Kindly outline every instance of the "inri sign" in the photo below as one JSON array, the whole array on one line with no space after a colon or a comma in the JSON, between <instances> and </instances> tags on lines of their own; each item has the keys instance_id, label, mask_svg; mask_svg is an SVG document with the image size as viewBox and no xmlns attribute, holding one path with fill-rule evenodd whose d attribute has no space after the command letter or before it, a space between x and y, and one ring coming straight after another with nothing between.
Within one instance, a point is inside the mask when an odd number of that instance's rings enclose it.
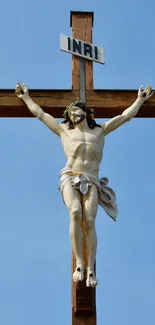
<instances>
[{"instance_id":1,"label":"inri sign","mask_svg":"<svg viewBox=\"0 0 155 325\"><path fill-rule=\"evenodd\" d=\"M104 64L104 49L102 48L83 41L60 34L60 48L61 50L72 54L83 58L89 60Z\"/></svg>"}]
</instances>

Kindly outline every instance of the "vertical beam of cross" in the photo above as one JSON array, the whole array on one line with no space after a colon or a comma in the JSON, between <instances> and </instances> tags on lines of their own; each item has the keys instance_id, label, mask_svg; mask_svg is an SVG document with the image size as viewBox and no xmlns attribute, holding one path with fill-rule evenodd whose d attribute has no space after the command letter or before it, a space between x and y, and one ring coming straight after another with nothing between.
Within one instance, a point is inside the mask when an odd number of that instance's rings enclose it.
<instances>
[{"instance_id":1,"label":"vertical beam of cross","mask_svg":"<svg viewBox=\"0 0 155 325\"><path fill-rule=\"evenodd\" d=\"M73 12L72 10L71 15L71 16L72 37L90 43L92 43L92 37L93 17L93 13L91 12ZM72 86L73 90L80 90L80 62L79 57L73 56L72 65ZM86 81L85 79L86 90L93 90L93 73L92 62L87 60L85 62L85 71Z\"/></svg>"},{"instance_id":2,"label":"vertical beam of cross","mask_svg":"<svg viewBox=\"0 0 155 325\"><path fill-rule=\"evenodd\" d=\"M79 284L72 283L72 325L96 325L96 293L95 288L87 288L84 281ZM73 56L72 63L72 89L78 91L79 91L79 99L85 99L85 95L84 86L85 84L85 90L93 90L93 69L92 62L87 60L82 59L82 60L75 56ZM71 11L71 17L72 37L92 44L93 12L75 12ZM72 271L76 270L75 269L75 258L72 252ZM80 75L80 71L83 74L85 75Z\"/></svg>"}]
</instances>

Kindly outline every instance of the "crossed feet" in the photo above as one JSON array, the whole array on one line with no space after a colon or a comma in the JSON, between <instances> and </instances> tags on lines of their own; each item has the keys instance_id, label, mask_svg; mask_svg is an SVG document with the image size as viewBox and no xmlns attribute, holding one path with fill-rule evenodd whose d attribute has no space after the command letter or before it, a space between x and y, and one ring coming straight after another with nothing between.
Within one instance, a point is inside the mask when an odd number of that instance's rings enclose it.
<instances>
[{"instance_id":1,"label":"crossed feet","mask_svg":"<svg viewBox=\"0 0 155 325\"><path fill-rule=\"evenodd\" d=\"M90 268L88 268L87 271L86 286L89 287L96 287L98 282L95 275L94 271ZM81 264L77 265L74 273L73 274L73 282L79 282L83 281L84 277L84 268Z\"/></svg>"}]
</instances>

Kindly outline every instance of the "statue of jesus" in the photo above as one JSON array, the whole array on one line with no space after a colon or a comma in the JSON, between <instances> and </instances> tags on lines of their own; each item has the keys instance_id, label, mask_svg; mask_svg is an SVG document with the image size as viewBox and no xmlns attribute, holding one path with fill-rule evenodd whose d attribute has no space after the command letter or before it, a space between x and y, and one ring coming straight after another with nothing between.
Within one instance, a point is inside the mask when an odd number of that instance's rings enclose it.
<instances>
[{"instance_id":1,"label":"statue of jesus","mask_svg":"<svg viewBox=\"0 0 155 325\"><path fill-rule=\"evenodd\" d=\"M85 236L85 240L87 256L86 286L96 287L97 281L94 268L97 248L97 237L95 227L95 220L99 203L104 208L107 214L115 220L117 216L117 210L116 197L114 192L108 185L108 179L104 178L99 179L98 175L99 171L99 166L102 159L104 144L106 135L132 119L138 112L143 103L149 99L153 94L152 88L148 85L145 89L141 86L138 92L138 96L134 103L120 115L113 118L101 125L97 124L92 115L92 112L83 101L77 101L70 104L66 109L64 113L64 120L61 124L53 117L45 112L30 98L27 86L23 84L23 87L18 83L15 91L17 96L22 99L27 106L29 110L53 132L60 137L67 160L66 166L61 170L59 188L66 206L69 212L70 218L70 235L72 246L76 261L76 266L72 281L77 282L84 280L84 272L85 266L83 252L83 236ZM84 226L84 232L81 226L82 223Z\"/></svg>"}]
</instances>

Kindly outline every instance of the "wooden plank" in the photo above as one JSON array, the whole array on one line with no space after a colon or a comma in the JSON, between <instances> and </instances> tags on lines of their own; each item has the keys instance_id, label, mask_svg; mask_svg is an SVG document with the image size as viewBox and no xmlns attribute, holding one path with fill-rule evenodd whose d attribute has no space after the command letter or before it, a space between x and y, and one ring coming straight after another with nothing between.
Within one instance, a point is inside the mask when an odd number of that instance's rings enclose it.
<instances>
[{"instance_id":1,"label":"wooden plank","mask_svg":"<svg viewBox=\"0 0 155 325\"><path fill-rule=\"evenodd\" d=\"M77 284L72 282L72 325L96 325L96 288L87 288L86 285L86 276L83 282ZM74 12L71 17L72 25L72 37L91 43L92 43L92 35L93 17L92 13L84 13ZM78 57L74 56L73 55L72 76L73 90L80 90L80 61ZM85 62L86 89L87 90L93 90L93 79L92 62L87 61L89 62ZM72 252L72 272L74 272L76 266L74 254Z\"/></svg>"},{"instance_id":2,"label":"wooden plank","mask_svg":"<svg viewBox=\"0 0 155 325\"><path fill-rule=\"evenodd\" d=\"M133 104L137 97L137 90L94 90L92 91L86 91L87 105L88 107L96 109L95 110L95 117L100 118L109 118L122 114L123 111L127 108ZM155 95L153 95L152 98L141 107L136 117L155 117Z\"/></svg>"},{"instance_id":3,"label":"wooden plank","mask_svg":"<svg viewBox=\"0 0 155 325\"><path fill-rule=\"evenodd\" d=\"M73 12L71 22L72 20L72 37L84 41L91 43L92 43L92 33L93 17L92 13L88 13L86 12L81 14L80 12ZM79 86L80 69L79 58L75 56L73 56L72 67L72 86L74 90L79 90L80 84ZM86 80L86 89L92 89L93 87L93 79L92 62L88 61L85 62Z\"/></svg>"},{"instance_id":4,"label":"wooden plank","mask_svg":"<svg viewBox=\"0 0 155 325\"><path fill-rule=\"evenodd\" d=\"M77 91L65 90L41 90L35 89L37 90L29 90L30 95L32 99L48 113L55 117L60 118L62 117L64 109L73 101L77 100L79 97L79 92ZM23 102L23 101L18 98L15 93L13 89L9 89L11 90L0 90L0 117L34 117Z\"/></svg>"},{"instance_id":5,"label":"wooden plank","mask_svg":"<svg viewBox=\"0 0 155 325\"><path fill-rule=\"evenodd\" d=\"M137 90L87 90L86 93L87 102L87 106L95 109L95 118L110 118L120 114L128 107L134 102L137 97ZM64 110L71 102L79 98L79 91L63 90L30 90L30 95L34 101L44 109L48 113L57 118L61 118ZM15 94L13 89L9 89L7 90L0 90L0 117L33 117L29 110L28 110L26 106ZM142 106L136 117L155 117L155 94L147 103Z\"/></svg>"}]
</instances>

